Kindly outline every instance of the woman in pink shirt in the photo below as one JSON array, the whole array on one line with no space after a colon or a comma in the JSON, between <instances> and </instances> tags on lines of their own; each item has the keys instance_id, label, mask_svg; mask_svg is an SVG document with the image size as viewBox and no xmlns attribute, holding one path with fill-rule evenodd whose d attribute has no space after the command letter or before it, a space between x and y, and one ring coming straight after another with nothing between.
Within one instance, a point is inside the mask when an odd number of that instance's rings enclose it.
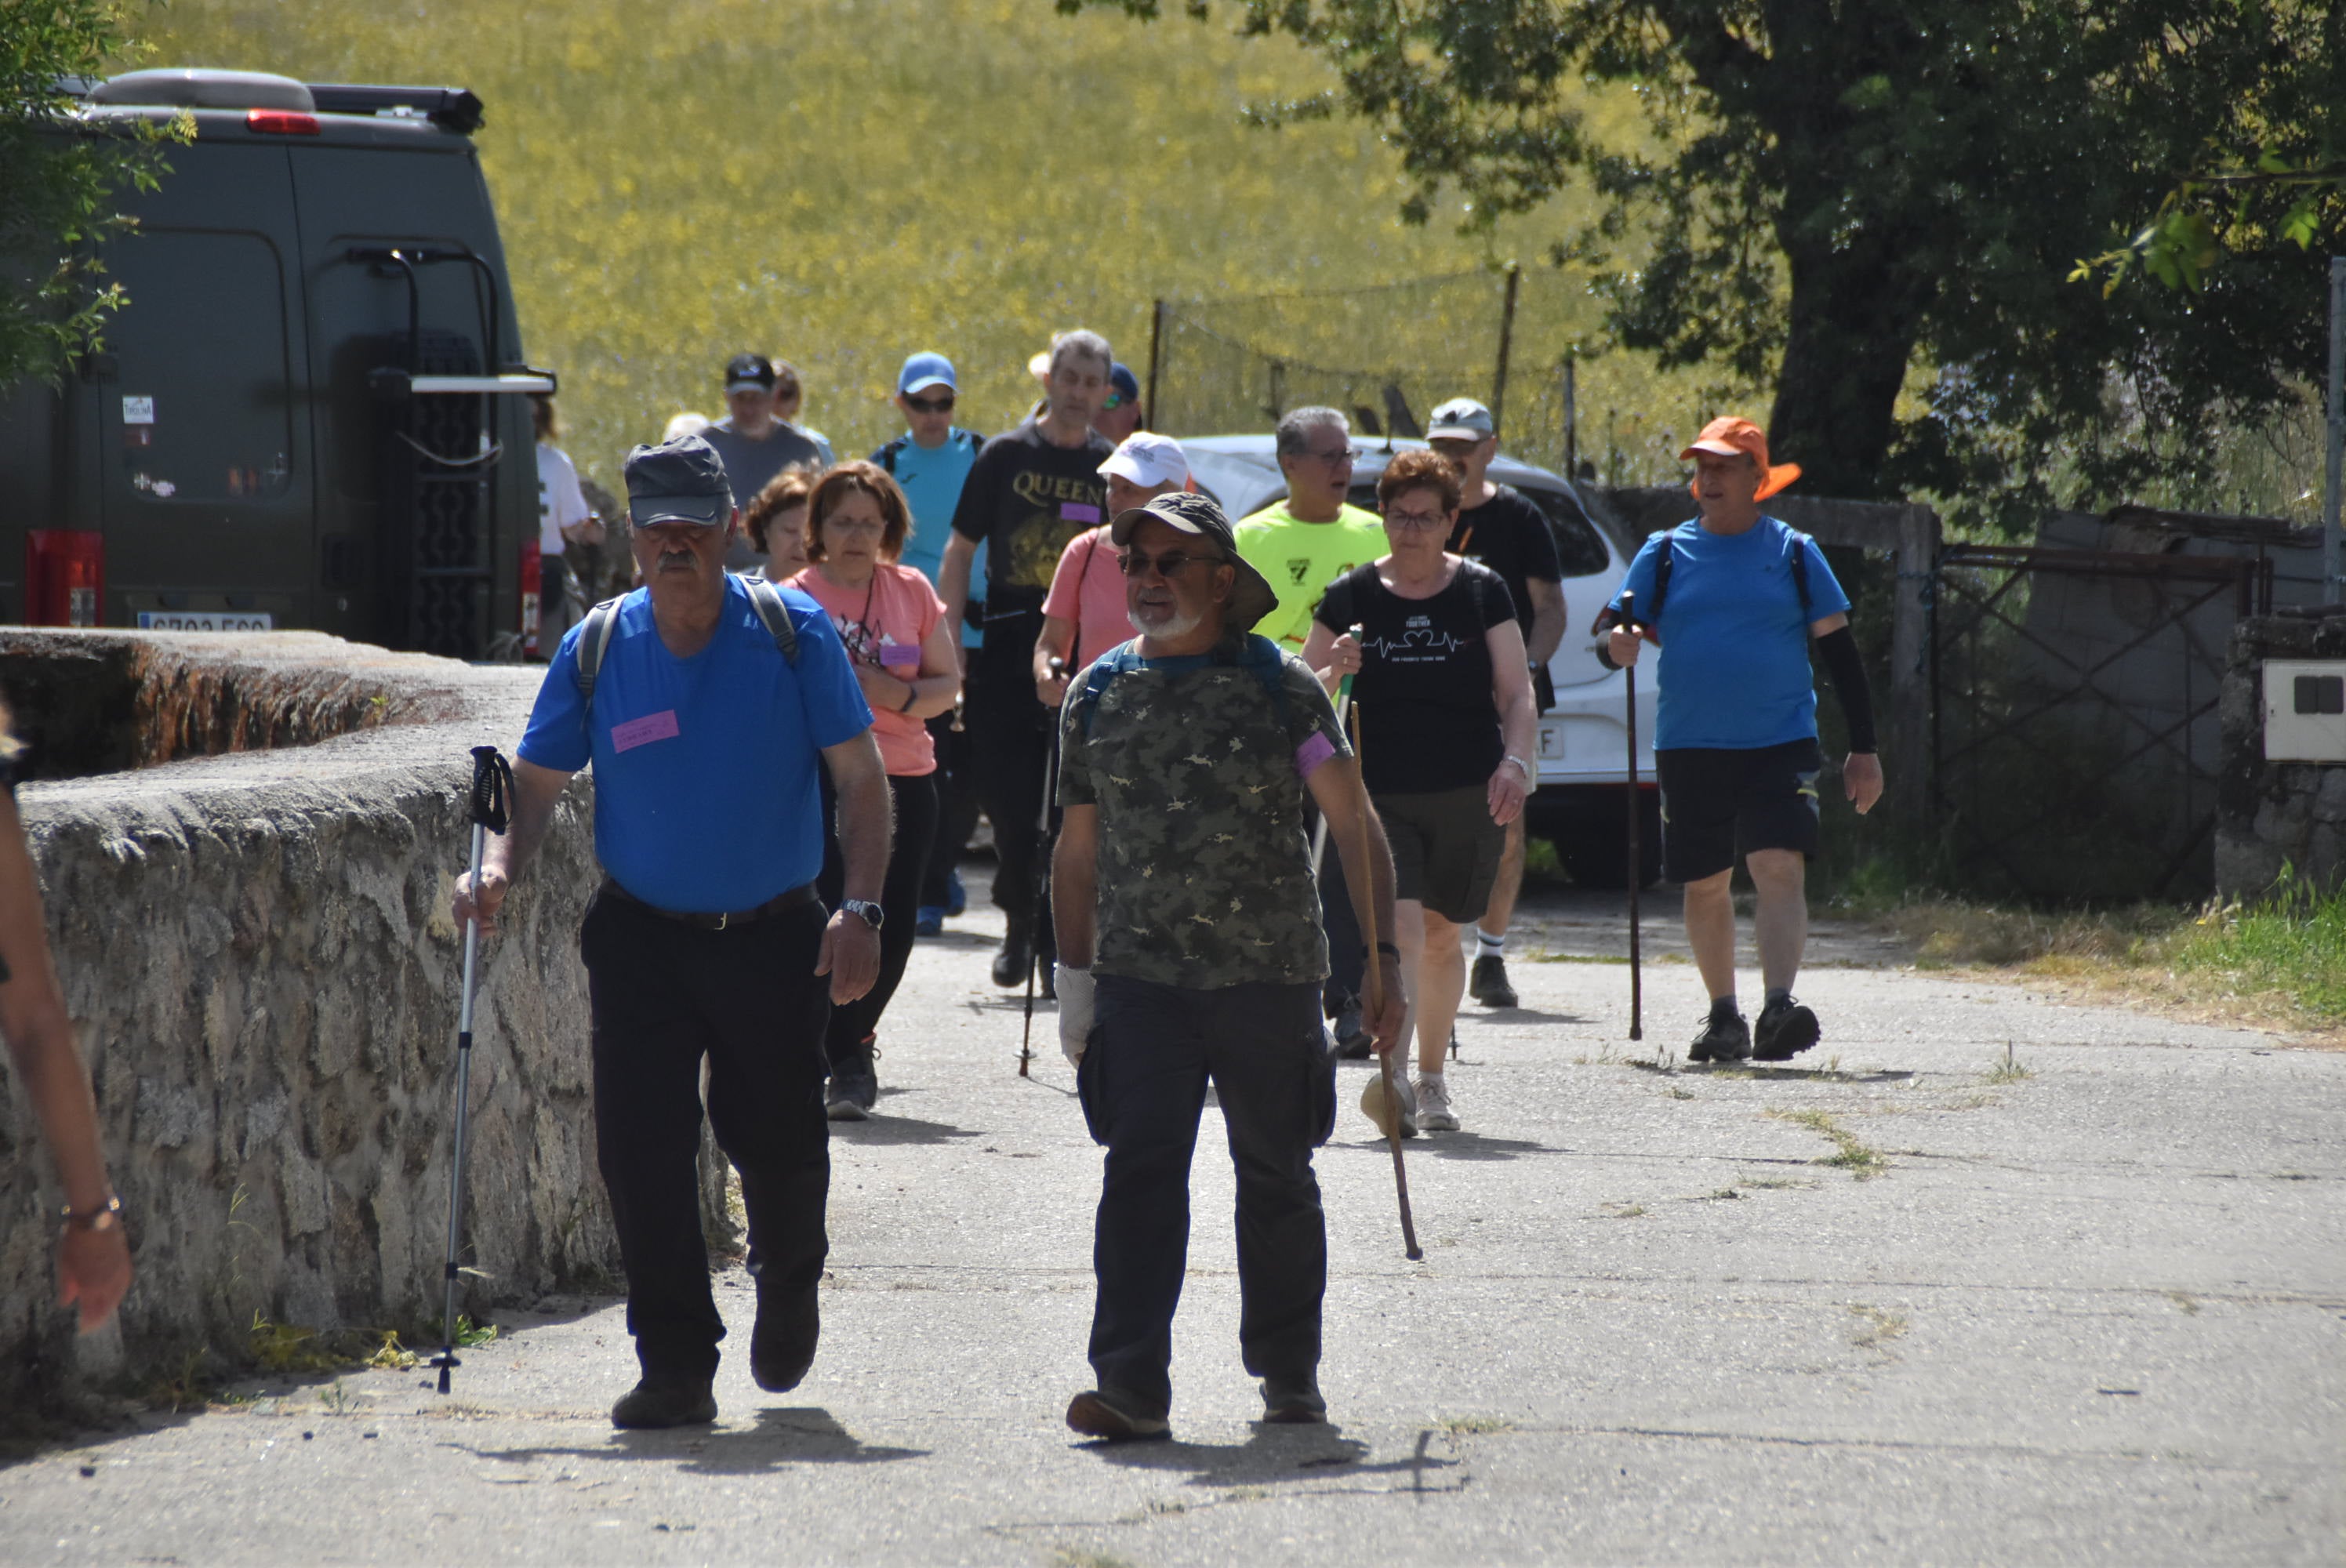
<instances>
[{"instance_id":1,"label":"woman in pink shirt","mask_svg":"<svg viewBox=\"0 0 2346 1568\"><path fill-rule=\"evenodd\" d=\"M1107 480L1107 517L1102 525L1076 536L1064 549L1045 603L1045 618L1035 653L1034 671L1040 700L1056 710L1064 696L1066 682L1100 657L1136 636L1128 618L1118 551L1109 539L1110 525L1117 514L1141 506L1157 495L1187 488L1189 476L1185 455L1174 439L1145 431L1128 436L1097 470ZM1066 661L1064 674L1055 678L1048 666L1054 657Z\"/></svg>"},{"instance_id":2,"label":"woman in pink shirt","mask_svg":"<svg viewBox=\"0 0 2346 1568\"><path fill-rule=\"evenodd\" d=\"M913 944L920 884L937 817L934 745L923 720L953 708L960 686L958 650L937 596L921 572L896 563L911 523L908 503L893 479L873 463L856 461L833 466L814 484L807 506L807 568L788 585L809 595L832 618L874 717L873 729L893 796L894 838L882 896L881 972L866 996L833 1009L826 1041L831 1070L826 1112L834 1120L863 1120L876 1101L876 1024L901 978ZM827 903L837 908L844 873L834 843L818 885Z\"/></svg>"}]
</instances>

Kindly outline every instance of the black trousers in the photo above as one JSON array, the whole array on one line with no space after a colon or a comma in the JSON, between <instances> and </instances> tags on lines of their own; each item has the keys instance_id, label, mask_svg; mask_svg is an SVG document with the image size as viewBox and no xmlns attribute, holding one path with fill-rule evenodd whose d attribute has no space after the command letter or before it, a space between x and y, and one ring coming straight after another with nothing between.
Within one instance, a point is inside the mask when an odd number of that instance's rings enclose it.
<instances>
[{"instance_id":1,"label":"black trousers","mask_svg":"<svg viewBox=\"0 0 2346 1568\"><path fill-rule=\"evenodd\" d=\"M914 926L929 848L935 826L936 795L932 775L892 776L888 779L892 807L893 835L881 897L883 919L880 940L880 972L872 991L855 1002L832 1007L825 1037L826 1055L832 1073L870 1072L872 1053L869 1041L902 979L915 940ZM830 836L818 888L826 907L838 908L844 888L843 860L835 832Z\"/></svg>"},{"instance_id":2,"label":"black trousers","mask_svg":"<svg viewBox=\"0 0 2346 1568\"><path fill-rule=\"evenodd\" d=\"M992 891L993 902L1015 922L1035 915L1048 871L1049 834L1037 830L1056 752L1056 716L1037 700L1032 667L1034 643L1041 623L1039 615L1014 615L988 621L984 643L972 661L966 710L978 792L992 827L998 863ZM1039 952L1055 952L1046 902L1035 938Z\"/></svg>"},{"instance_id":3,"label":"black trousers","mask_svg":"<svg viewBox=\"0 0 2346 1568\"><path fill-rule=\"evenodd\" d=\"M1327 1256L1324 1218L1311 1156L1334 1122L1334 1069L1324 1048L1318 983L1252 984L1196 991L1104 974L1097 979L1096 1025L1078 1077L1087 1119L1107 1150L1094 1243L1097 1296L1088 1356L1100 1383L1165 1409L1170 1402L1171 1327L1184 1280L1189 1219L1189 1171L1208 1082L1217 1089L1237 1176L1237 1256L1242 1302L1239 1337L1245 1369L1258 1377L1303 1378L1319 1366Z\"/></svg>"},{"instance_id":4,"label":"black trousers","mask_svg":"<svg viewBox=\"0 0 2346 1568\"><path fill-rule=\"evenodd\" d=\"M608 1194L628 1285L627 1323L645 1372L701 1377L714 1374L725 1329L713 1301L695 1171L702 1122L701 1061L709 1062L707 1116L719 1144L740 1173L749 1226L750 1270L790 1291L817 1286L827 1254L828 1125L824 1115L822 1036L829 1008L828 982L813 975L826 911L814 901L758 922L713 932L675 922L617 899L597 896L589 905L579 939L590 985L594 1100L599 1168Z\"/></svg>"},{"instance_id":5,"label":"black trousers","mask_svg":"<svg viewBox=\"0 0 2346 1568\"><path fill-rule=\"evenodd\" d=\"M954 715L949 711L929 720L927 726L935 747L938 768L933 775L937 799L937 826L927 860L919 904L942 909L949 905L949 881L974 830L980 806L972 772L974 766L968 729L953 730Z\"/></svg>"}]
</instances>

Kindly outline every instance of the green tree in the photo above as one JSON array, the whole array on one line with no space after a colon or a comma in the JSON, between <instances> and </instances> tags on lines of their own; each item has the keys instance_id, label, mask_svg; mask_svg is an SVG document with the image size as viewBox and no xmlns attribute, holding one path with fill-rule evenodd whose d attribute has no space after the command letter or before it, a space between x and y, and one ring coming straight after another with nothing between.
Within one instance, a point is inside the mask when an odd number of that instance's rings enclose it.
<instances>
[{"instance_id":1,"label":"green tree","mask_svg":"<svg viewBox=\"0 0 2346 1568\"><path fill-rule=\"evenodd\" d=\"M1335 67L1339 87L1256 109L1266 125L1348 111L1371 118L1399 148L1416 184L1406 212L1423 220L1446 187L1469 201L1469 225L1538 206L1579 178L1608 199L1605 217L1556 260L1596 268L1617 340L1669 364L1719 363L1750 384L1774 383L1770 439L1821 494L1864 495L1924 489L2019 520L2051 500L2109 494L2205 473L2211 431L2288 403L2320 359L2320 268L2305 249L2339 237L2338 205L2314 205L2292 244L2261 233L2195 291L2100 290L2072 281L2079 260L2122 244L2210 145L2329 145L2346 98L2337 92L2346 25L2336 7L2289 0L1226 0L1241 32L1292 35ZM1647 106L1651 136L1639 147L1601 144L1580 112L1590 84L1627 84ZM1153 18L1158 0L1056 0L1062 11L1103 5Z\"/></svg>"},{"instance_id":2,"label":"green tree","mask_svg":"<svg viewBox=\"0 0 2346 1568\"><path fill-rule=\"evenodd\" d=\"M163 169L160 148L171 132L145 123L99 134L64 134L76 103L59 85L66 78L97 76L128 53L128 28L145 6L139 0L0 0L0 391L33 375L54 380L74 355L100 343L106 316L128 301L118 283L106 280L97 242L132 221L113 209L114 197L126 188L150 189Z\"/></svg>"}]
</instances>

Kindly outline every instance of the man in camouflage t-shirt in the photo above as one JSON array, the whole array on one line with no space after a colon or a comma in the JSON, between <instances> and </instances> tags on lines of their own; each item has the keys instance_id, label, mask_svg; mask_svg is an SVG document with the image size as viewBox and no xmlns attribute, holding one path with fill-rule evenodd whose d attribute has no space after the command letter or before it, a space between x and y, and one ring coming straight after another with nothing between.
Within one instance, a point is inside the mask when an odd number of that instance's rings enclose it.
<instances>
[{"instance_id":1,"label":"man in camouflage t-shirt","mask_svg":"<svg viewBox=\"0 0 2346 1568\"><path fill-rule=\"evenodd\" d=\"M1066 1420L1076 1431L1112 1440L1166 1436L1172 1321L1185 1270L1190 1158L1209 1081L1227 1120L1237 1179L1243 1363L1261 1382L1268 1421L1324 1420L1316 1378L1326 1272L1325 1227L1311 1156L1334 1119L1333 1074L1318 1000L1328 956L1304 825L1306 793L1327 818L1364 921L1392 932L1392 873L1385 841L1322 687L1296 658L1248 630L1275 600L1261 575L1238 556L1229 523L1211 499L1177 492L1114 519L1136 641L1101 658L1068 693L1062 711L1059 800L1066 813L1054 864L1062 1038L1094 1137L1107 1147L1094 1251L1098 1291L1088 1353L1099 1384L1073 1400ZM1382 1052L1398 1038L1403 1003L1395 948L1380 943L1382 1012L1367 1022Z\"/></svg>"}]
</instances>

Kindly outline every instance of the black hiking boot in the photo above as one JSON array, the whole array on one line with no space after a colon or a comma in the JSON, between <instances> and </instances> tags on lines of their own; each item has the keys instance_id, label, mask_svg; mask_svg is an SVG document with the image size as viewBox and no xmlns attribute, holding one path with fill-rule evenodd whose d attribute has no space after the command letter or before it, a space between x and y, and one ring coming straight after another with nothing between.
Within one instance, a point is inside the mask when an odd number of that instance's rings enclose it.
<instances>
[{"instance_id":1,"label":"black hiking boot","mask_svg":"<svg viewBox=\"0 0 2346 1568\"><path fill-rule=\"evenodd\" d=\"M1085 1436L1116 1441L1167 1440L1171 1435L1166 1416L1123 1390L1103 1388L1076 1394L1068 1408L1065 1420L1071 1430Z\"/></svg>"},{"instance_id":2,"label":"black hiking boot","mask_svg":"<svg viewBox=\"0 0 2346 1568\"><path fill-rule=\"evenodd\" d=\"M1814 1013L1788 993L1769 1000L1755 1025L1753 1056L1761 1061L1787 1061L1819 1043L1821 1032Z\"/></svg>"},{"instance_id":3,"label":"black hiking boot","mask_svg":"<svg viewBox=\"0 0 2346 1568\"><path fill-rule=\"evenodd\" d=\"M1514 1009L1519 1005L1518 994L1509 982L1503 956L1483 955L1475 958L1472 967L1468 989L1473 999L1481 1005L1493 1008Z\"/></svg>"},{"instance_id":4,"label":"black hiking boot","mask_svg":"<svg viewBox=\"0 0 2346 1568\"><path fill-rule=\"evenodd\" d=\"M1006 922L1005 940L992 962L991 976L994 984L1005 989L1019 989L1025 985L1033 959L1030 922L1023 918L1011 918Z\"/></svg>"},{"instance_id":5,"label":"black hiking boot","mask_svg":"<svg viewBox=\"0 0 2346 1568\"><path fill-rule=\"evenodd\" d=\"M615 1404L611 1418L616 1428L634 1430L655 1430L714 1422L718 1413L711 1378L646 1373L636 1387Z\"/></svg>"},{"instance_id":6,"label":"black hiking boot","mask_svg":"<svg viewBox=\"0 0 2346 1568\"><path fill-rule=\"evenodd\" d=\"M767 1392L786 1392L797 1387L805 1378L815 1357L820 1333L819 1288L790 1292L778 1286L769 1288L760 1280L758 1314L751 1339L750 1361L753 1380Z\"/></svg>"},{"instance_id":7,"label":"black hiking boot","mask_svg":"<svg viewBox=\"0 0 2346 1568\"><path fill-rule=\"evenodd\" d=\"M1714 1003L1701 1028L1687 1049L1689 1063L1710 1062L1731 1063L1748 1058L1751 1054L1750 1033L1747 1023L1729 999Z\"/></svg>"},{"instance_id":8,"label":"black hiking boot","mask_svg":"<svg viewBox=\"0 0 2346 1568\"><path fill-rule=\"evenodd\" d=\"M1327 1406L1313 1376L1307 1374L1299 1378L1269 1377L1260 1385L1265 1409L1262 1420L1269 1424L1319 1424L1327 1421Z\"/></svg>"}]
</instances>

